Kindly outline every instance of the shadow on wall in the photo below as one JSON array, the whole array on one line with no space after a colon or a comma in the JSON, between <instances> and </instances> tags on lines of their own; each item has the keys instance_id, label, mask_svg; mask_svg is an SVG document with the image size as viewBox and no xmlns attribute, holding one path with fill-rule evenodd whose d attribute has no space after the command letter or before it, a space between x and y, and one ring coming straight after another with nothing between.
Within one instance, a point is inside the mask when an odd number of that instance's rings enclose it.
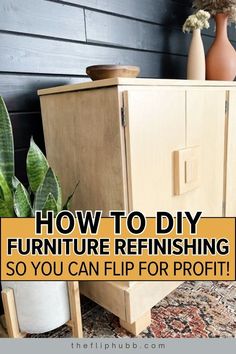
<instances>
[{"instance_id":1,"label":"shadow on wall","mask_svg":"<svg viewBox=\"0 0 236 354\"><path fill-rule=\"evenodd\" d=\"M162 36L163 40L163 46L162 51L166 53L177 53L173 56L169 55L161 60L160 69L163 77L168 79L173 78L179 78L186 79L186 75L182 74L186 72L188 50L190 42L190 37L182 32L182 26L186 19L192 12L191 5L193 1L189 0L178 2L169 2L165 12L164 24L170 28L167 32L166 27L163 26ZM183 61L183 55L186 55L186 60Z\"/></svg>"}]
</instances>

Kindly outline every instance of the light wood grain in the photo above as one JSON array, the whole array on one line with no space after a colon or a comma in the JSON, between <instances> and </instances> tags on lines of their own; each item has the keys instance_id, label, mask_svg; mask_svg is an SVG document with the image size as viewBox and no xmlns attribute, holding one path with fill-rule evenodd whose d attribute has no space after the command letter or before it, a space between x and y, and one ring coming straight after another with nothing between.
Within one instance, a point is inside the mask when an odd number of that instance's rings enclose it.
<instances>
[{"instance_id":1,"label":"light wood grain","mask_svg":"<svg viewBox=\"0 0 236 354\"><path fill-rule=\"evenodd\" d=\"M79 283L74 281L70 281L69 283L68 281L68 287L69 299L70 307L71 321L70 321L72 328L72 333L73 337L77 338L81 338L83 337L82 324L81 309L80 302Z\"/></svg>"},{"instance_id":2,"label":"light wood grain","mask_svg":"<svg viewBox=\"0 0 236 354\"><path fill-rule=\"evenodd\" d=\"M164 297L168 295L172 291L179 286L183 282L134 282L126 282L112 281L103 282L80 282L80 287L81 293L90 298L100 305L116 315L121 319L130 324L131 324L140 318L150 309L155 305Z\"/></svg>"},{"instance_id":3,"label":"light wood grain","mask_svg":"<svg viewBox=\"0 0 236 354\"><path fill-rule=\"evenodd\" d=\"M183 207L184 200L183 196L174 196L174 188L173 155L174 151L181 149L185 147L185 91L180 88L169 90L158 87L153 90L143 92L142 89L134 91L130 90L125 93L126 98L127 126L125 127L127 151L129 190L129 203L132 209L141 211L148 216L154 216L157 209L167 210L173 213Z\"/></svg>"},{"instance_id":4,"label":"light wood grain","mask_svg":"<svg viewBox=\"0 0 236 354\"><path fill-rule=\"evenodd\" d=\"M94 80L99 80L111 78L123 77L127 77L131 78L135 77L136 78L140 72L140 68L136 66L131 66L111 65L94 65L96 66L91 66L86 68L86 72L91 79Z\"/></svg>"},{"instance_id":5,"label":"light wood grain","mask_svg":"<svg viewBox=\"0 0 236 354\"><path fill-rule=\"evenodd\" d=\"M21 333L20 330L17 315L16 307L15 302L14 293L13 289L7 288L5 288L2 292L2 298L5 316L6 325L7 329L8 335L11 338L21 338L25 337L26 333Z\"/></svg>"},{"instance_id":6,"label":"light wood grain","mask_svg":"<svg viewBox=\"0 0 236 354\"><path fill-rule=\"evenodd\" d=\"M234 217L236 216L236 136L235 138L236 130L236 91L229 91L229 101L228 124L228 132L227 147L226 145L227 151L227 157L226 180L226 199L225 204L226 210L226 216L229 217L229 216Z\"/></svg>"},{"instance_id":7,"label":"light wood grain","mask_svg":"<svg viewBox=\"0 0 236 354\"><path fill-rule=\"evenodd\" d=\"M106 89L94 90L92 95L87 90L80 93L74 93L49 96L42 96L41 100L47 156L50 164L55 170L62 184L64 193L64 200L73 190L75 185L79 182L78 191L75 193L72 204L72 210L78 209L87 210L102 210L105 217L111 209L126 209L127 205L125 172L124 171L125 165L124 161L126 157L122 155L122 146L124 138L121 132L121 125L120 110L117 92L115 88L108 90Z\"/></svg>"},{"instance_id":8,"label":"light wood grain","mask_svg":"<svg viewBox=\"0 0 236 354\"><path fill-rule=\"evenodd\" d=\"M200 167L201 182L199 187L186 195L186 204L187 210L194 212L198 210L203 211L203 215L208 216L223 216L223 201L224 179L224 142L225 120L225 89L211 88L199 89L195 88L187 89L186 100L187 107L186 118L187 122L186 131L186 146L200 146Z\"/></svg>"},{"instance_id":9,"label":"light wood grain","mask_svg":"<svg viewBox=\"0 0 236 354\"><path fill-rule=\"evenodd\" d=\"M120 320L120 325L124 328L129 332L136 336L148 327L151 323L151 312L150 310L148 311L134 322L132 323L127 322L121 319Z\"/></svg>"},{"instance_id":10,"label":"light wood grain","mask_svg":"<svg viewBox=\"0 0 236 354\"><path fill-rule=\"evenodd\" d=\"M185 80L160 79L156 79L136 78L135 79L129 78L113 78L111 79L101 80L93 82L80 83L76 84L59 86L45 89L38 90L38 95L46 95L55 93L70 92L82 90L93 89L102 87L106 87L122 85L127 86L168 86L173 88L174 86L193 87L222 87L226 88L227 87L236 88L236 82L212 81Z\"/></svg>"},{"instance_id":11,"label":"light wood grain","mask_svg":"<svg viewBox=\"0 0 236 354\"><path fill-rule=\"evenodd\" d=\"M90 282L80 282L80 289L81 293L100 305L117 316L121 319L126 320L126 309L125 296L125 292L128 288L121 282L114 282L104 281L106 282L101 281L97 282L92 281Z\"/></svg>"},{"instance_id":12,"label":"light wood grain","mask_svg":"<svg viewBox=\"0 0 236 354\"><path fill-rule=\"evenodd\" d=\"M200 159L200 150L198 146L179 150L174 152L174 194L179 195L190 192L190 191L199 187L200 185L200 175L199 171Z\"/></svg>"},{"instance_id":13,"label":"light wood grain","mask_svg":"<svg viewBox=\"0 0 236 354\"><path fill-rule=\"evenodd\" d=\"M223 216L224 188L226 176L224 171L226 138L225 109L226 91L230 89L232 100L236 101L236 83L165 80L123 79L118 78L39 91L41 101L48 158L61 180L64 191L68 194L77 181L81 181L72 209L94 210L101 209L106 216L111 209L124 209L128 211L135 209L142 211L148 216L153 216L157 210L166 210L174 213L178 210L203 211L206 216ZM143 317L148 310L177 287L182 282L111 282L81 282L81 292L123 320L126 328ZM174 195L174 151L199 146L200 151L199 166L201 177L199 187L179 196ZM234 134L232 128L232 137L229 133L229 147L233 150L229 154L228 161L232 161L227 171L227 195L233 195L233 179L229 178L234 160L236 146L233 141ZM191 180L196 173L195 167L189 162L187 179ZM124 111L124 120L122 125L121 107ZM232 117L236 108L232 105Z\"/></svg>"},{"instance_id":14,"label":"light wood grain","mask_svg":"<svg viewBox=\"0 0 236 354\"><path fill-rule=\"evenodd\" d=\"M180 285L183 282L177 281L169 281L171 282L166 281L162 282L158 281L149 282L141 281L139 282L134 282L125 290L126 312L126 322L130 323L134 322L143 316L147 310L152 308L154 306L166 296Z\"/></svg>"},{"instance_id":15,"label":"light wood grain","mask_svg":"<svg viewBox=\"0 0 236 354\"><path fill-rule=\"evenodd\" d=\"M140 209L150 216L159 208L173 212L180 210L187 209L192 211L201 210L208 216L222 216L224 165L225 91L214 87L201 89L193 88L188 89L186 99L187 110L185 113L185 98L179 98L181 88L171 89L157 88L143 91L139 89L128 91L127 106L128 123L126 128L127 156L129 163L129 195L133 209ZM201 184L197 189L183 196L173 196L172 185L173 175L171 153L178 149L192 147L200 145L200 159L203 176ZM157 186L161 186L161 193ZM152 171L149 175L146 171ZM208 174L204 172L209 170Z\"/></svg>"}]
</instances>

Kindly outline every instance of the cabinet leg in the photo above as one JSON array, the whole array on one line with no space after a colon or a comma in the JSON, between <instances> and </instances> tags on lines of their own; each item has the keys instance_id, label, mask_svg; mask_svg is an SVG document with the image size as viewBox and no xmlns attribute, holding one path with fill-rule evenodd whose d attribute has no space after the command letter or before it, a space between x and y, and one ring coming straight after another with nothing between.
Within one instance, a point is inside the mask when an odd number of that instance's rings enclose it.
<instances>
[{"instance_id":1,"label":"cabinet leg","mask_svg":"<svg viewBox=\"0 0 236 354\"><path fill-rule=\"evenodd\" d=\"M79 282L71 281L68 284L69 297L70 307L71 319L68 324L72 327L72 333L73 337L78 338L82 338L83 336L82 327L81 308L80 303Z\"/></svg>"},{"instance_id":2,"label":"cabinet leg","mask_svg":"<svg viewBox=\"0 0 236 354\"><path fill-rule=\"evenodd\" d=\"M142 317L138 318L135 322L131 323L129 323L121 319L120 318L120 323L121 327L125 328L127 331L135 335L136 336L149 326L151 323L151 310L147 311Z\"/></svg>"},{"instance_id":3,"label":"cabinet leg","mask_svg":"<svg viewBox=\"0 0 236 354\"><path fill-rule=\"evenodd\" d=\"M2 299L4 311L7 330L8 334L10 338L22 338L26 336L26 334L25 333L21 333L19 327L17 315L15 303L14 293L13 289L9 288L6 288L2 290Z\"/></svg>"}]
</instances>

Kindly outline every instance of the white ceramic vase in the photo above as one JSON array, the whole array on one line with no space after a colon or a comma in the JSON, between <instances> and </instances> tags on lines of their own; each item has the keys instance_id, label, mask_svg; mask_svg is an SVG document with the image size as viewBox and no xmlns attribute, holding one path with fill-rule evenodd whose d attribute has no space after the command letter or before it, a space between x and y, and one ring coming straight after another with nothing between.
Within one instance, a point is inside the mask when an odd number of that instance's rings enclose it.
<instances>
[{"instance_id":1,"label":"white ceramic vase","mask_svg":"<svg viewBox=\"0 0 236 354\"><path fill-rule=\"evenodd\" d=\"M69 321L70 317L67 283L62 281L58 282L47 281L15 281L2 281L2 288L12 288L14 292L17 314L21 332L32 333L43 333L59 327Z\"/></svg>"},{"instance_id":2,"label":"white ceramic vase","mask_svg":"<svg viewBox=\"0 0 236 354\"><path fill-rule=\"evenodd\" d=\"M189 50L188 58L187 71L187 79L192 80L205 80L206 76L206 65L204 48L202 40L200 28L195 30L193 30L192 39Z\"/></svg>"}]
</instances>

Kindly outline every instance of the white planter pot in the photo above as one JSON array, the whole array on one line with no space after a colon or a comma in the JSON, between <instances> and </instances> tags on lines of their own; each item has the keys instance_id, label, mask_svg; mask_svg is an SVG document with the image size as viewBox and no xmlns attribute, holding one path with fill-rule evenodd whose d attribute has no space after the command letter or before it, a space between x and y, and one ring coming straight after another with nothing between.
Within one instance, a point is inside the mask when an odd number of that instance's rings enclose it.
<instances>
[{"instance_id":1,"label":"white planter pot","mask_svg":"<svg viewBox=\"0 0 236 354\"><path fill-rule=\"evenodd\" d=\"M54 329L66 323L70 318L70 314L67 284L66 282L54 282L50 281L46 282L42 281L37 282L35 281L28 281L30 282L22 281L17 282L11 281L2 281L2 288L12 288L14 291L15 300L20 330L23 332L32 333L43 333Z\"/></svg>"}]
</instances>

